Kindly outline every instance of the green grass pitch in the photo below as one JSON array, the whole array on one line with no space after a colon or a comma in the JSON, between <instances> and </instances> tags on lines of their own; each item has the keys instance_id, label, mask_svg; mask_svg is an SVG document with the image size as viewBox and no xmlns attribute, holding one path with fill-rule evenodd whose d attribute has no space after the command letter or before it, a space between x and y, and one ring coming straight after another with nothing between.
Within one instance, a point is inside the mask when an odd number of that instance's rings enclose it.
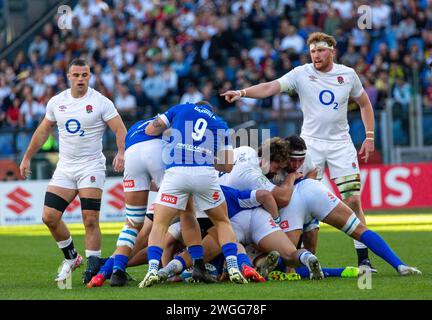
<instances>
[{"instance_id":1,"label":"green grass pitch","mask_svg":"<svg viewBox=\"0 0 432 320\"><path fill-rule=\"evenodd\" d=\"M171 300L194 299L206 300L227 299L255 300L332 299L354 300L361 299L432 299L432 214L399 214L395 215L371 215L367 217L370 228L378 232L407 264L417 267L423 272L422 276L401 277L388 265L374 254L370 254L372 262L379 269L379 274L372 276L372 289L359 289L357 279L326 278L322 281L311 281L307 280L280 282L252 283L245 285L237 285L229 283L222 283L209 285L203 284L167 283L140 290L137 286L144 276L147 265L127 269L137 281L124 288L110 288L108 282L104 287L88 289L81 284L81 274L84 270L83 266L74 272L71 290L60 290L53 280L62 257L54 241L49 235L45 226L11 227L0 227L0 299L41 299L46 300L83 299L107 300L112 299L166 299ZM356 264L356 256L352 240L340 232L323 224L319 237L318 256L323 267L338 267ZM122 223L102 223L103 239L103 255L108 256L114 249L118 232L121 228ZM79 225L70 225L76 248L84 255L83 228Z\"/></svg>"}]
</instances>

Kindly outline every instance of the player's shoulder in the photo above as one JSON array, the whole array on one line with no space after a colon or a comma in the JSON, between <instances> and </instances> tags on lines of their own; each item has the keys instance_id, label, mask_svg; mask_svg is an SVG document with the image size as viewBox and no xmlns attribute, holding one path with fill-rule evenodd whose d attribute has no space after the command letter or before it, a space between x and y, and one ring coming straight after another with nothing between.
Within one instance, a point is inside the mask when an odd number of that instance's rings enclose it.
<instances>
[{"instance_id":1,"label":"player's shoulder","mask_svg":"<svg viewBox=\"0 0 432 320\"><path fill-rule=\"evenodd\" d=\"M251 147L247 146L243 146L233 149L234 153L234 158L236 162L240 163L245 162L249 162L251 159L258 160L258 156L256 150Z\"/></svg>"},{"instance_id":2,"label":"player's shoulder","mask_svg":"<svg viewBox=\"0 0 432 320\"><path fill-rule=\"evenodd\" d=\"M106 103L112 103L112 101L107 97L100 92L93 88L89 87L88 90L89 90L88 97L90 98L94 98L98 100L99 101Z\"/></svg>"},{"instance_id":3,"label":"player's shoulder","mask_svg":"<svg viewBox=\"0 0 432 320\"><path fill-rule=\"evenodd\" d=\"M334 68L333 70L338 73L342 73L349 74L353 75L356 74L356 71L352 68L345 65L341 64L334 63Z\"/></svg>"},{"instance_id":4,"label":"player's shoulder","mask_svg":"<svg viewBox=\"0 0 432 320\"><path fill-rule=\"evenodd\" d=\"M58 93L50 98L47 103L47 106L50 105L66 102L68 99L70 95L70 89L66 89Z\"/></svg>"}]
</instances>

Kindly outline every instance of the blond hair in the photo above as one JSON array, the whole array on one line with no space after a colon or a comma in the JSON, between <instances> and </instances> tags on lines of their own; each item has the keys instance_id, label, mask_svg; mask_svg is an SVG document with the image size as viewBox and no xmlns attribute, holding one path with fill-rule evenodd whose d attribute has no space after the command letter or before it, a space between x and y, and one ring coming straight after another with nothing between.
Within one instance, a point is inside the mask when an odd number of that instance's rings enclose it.
<instances>
[{"instance_id":1,"label":"blond hair","mask_svg":"<svg viewBox=\"0 0 432 320\"><path fill-rule=\"evenodd\" d=\"M332 36L325 33L319 32L315 32L310 34L307 40L307 45L309 46L313 43L322 41L326 42L329 46L334 47L335 47L337 43L336 39Z\"/></svg>"}]
</instances>

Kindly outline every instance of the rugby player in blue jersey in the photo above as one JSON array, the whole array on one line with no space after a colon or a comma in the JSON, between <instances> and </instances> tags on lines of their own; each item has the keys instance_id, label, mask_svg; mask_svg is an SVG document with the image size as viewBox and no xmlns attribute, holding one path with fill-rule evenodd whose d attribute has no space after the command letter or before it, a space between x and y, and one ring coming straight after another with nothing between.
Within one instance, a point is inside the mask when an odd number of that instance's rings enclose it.
<instances>
[{"instance_id":1,"label":"rugby player in blue jersey","mask_svg":"<svg viewBox=\"0 0 432 320\"><path fill-rule=\"evenodd\" d=\"M213 113L213 107L208 102L202 101L193 104L189 103L176 105L155 119L146 129L146 134L158 136L167 128L171 128L170 154L164 159L167 164L167 169L157 196L153 225L149 238L148 256L149 264L149 269L139 287L149 287L159 281L158 271L163 251L163 241L171 220L178 216L181 210L185 210L188 201L191 196L197 208L205 212L213 222L217 231L219 242L226 260L230 281L237 283L248 283L238 268L236 238L228 217L225 199L218 182L218 174L216 170L224 172L231 172L233 165L233 153L228 128L225 122ZM203 246L199 243L188 247L188 251L194 261L194 266L205 271Z\"/></svg>"}]
</instances>

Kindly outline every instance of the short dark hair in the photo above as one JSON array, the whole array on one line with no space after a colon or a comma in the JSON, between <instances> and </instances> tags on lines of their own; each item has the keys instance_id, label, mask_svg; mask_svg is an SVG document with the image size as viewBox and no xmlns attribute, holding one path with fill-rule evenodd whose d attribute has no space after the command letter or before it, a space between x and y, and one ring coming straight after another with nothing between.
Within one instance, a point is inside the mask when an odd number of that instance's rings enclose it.
<instances>
[{"instance_id":1,"label":"short dark hair","mask_svg":"<svg viewBox=\"0 0 432 320\"><path fill-rule=\"evenodd\" d=\"M80 58L76 58L74 59L69 63L68 70L73 66L89 66L88 62L84 59Z\"/></svg>"},{"instance_id":2,"label":"short dark hair","mask_svg":"<svg viewBox=\"0 0 432 320\"><path fill-rule=\"evenodd\" d=\"M300 151L307 150L307 147L305 142L303 138L302 139L299 135L293 134L295 135L291 135L283 139L289 143L289 150L292 151Z\"/></svg>"}]
</instances>

